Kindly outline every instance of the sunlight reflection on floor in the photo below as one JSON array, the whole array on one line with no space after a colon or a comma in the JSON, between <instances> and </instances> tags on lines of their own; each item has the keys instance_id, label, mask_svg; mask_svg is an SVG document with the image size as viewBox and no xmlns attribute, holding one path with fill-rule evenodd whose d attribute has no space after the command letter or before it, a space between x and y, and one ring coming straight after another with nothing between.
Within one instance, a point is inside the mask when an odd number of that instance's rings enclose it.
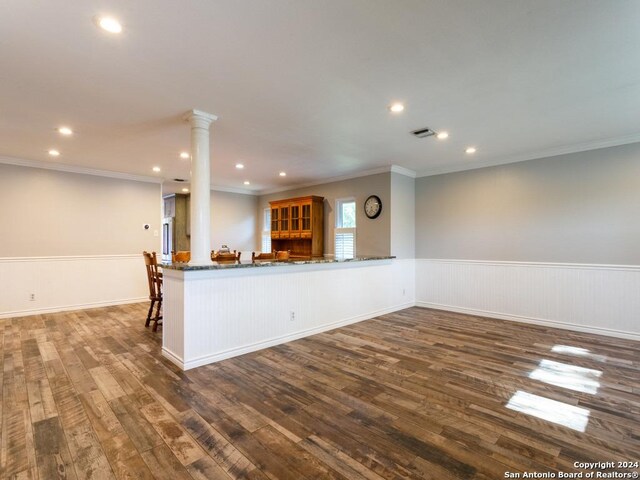
<instances>
[{"instance_id":1,"label":"sunlight reflection on floor","mask_svg":"<svg viewBox=\"0 0 640 480\"><path fill-rule=\"evenodd\" d=\"M589 410L522 391L517 391L511 398L506 406L510 409L520 412L570 428L577 431L584 432L588 423L589 415Z\"/></svg>"},{"instance_id":2,"label":"sunlight reflection on floor","mask_svg":"<svg viewBox=\"0 0 640 480\"><path fill-rule=\"evenodd\" d=\"M598 379L602 374L601 371L543 359L540 363L538 367L529 374L529 378L541 381L548 384L554 385L573 390L591 394L595 394L600 386Z\"/></svg>"},{"instance_id":3,"label":"sunlight reflection on floor","mask_svg":"<svg viewBox=\"0 0 640 480\"><path fill-rule=\"evenodd\" d=\"M583 357L589 358L598 361L602 362L606 362L607 358L605 355L596 354L585 348L563 345L554 345L552 348L552 352L566 354Z\"/></svg>"}]
</instances>

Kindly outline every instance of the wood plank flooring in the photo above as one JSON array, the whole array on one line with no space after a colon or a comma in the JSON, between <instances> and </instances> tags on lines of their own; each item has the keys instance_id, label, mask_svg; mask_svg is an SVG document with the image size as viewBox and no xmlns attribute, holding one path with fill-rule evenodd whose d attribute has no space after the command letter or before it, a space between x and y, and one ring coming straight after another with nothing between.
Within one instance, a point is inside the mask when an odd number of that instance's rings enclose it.
<instances>
[{"instance_id":1,"label":"wood plank flooring","mask_svg":"<svg viewBox=\"0 0 640 480\"><path fill-rule=\"evenodd\" d=\"M631 341L425 309L413 308L183 373L160 355L162 329L156 333L143 327L147 304L139 304L0 320L0 385L2 389L0 467L1 478L30 479L370 479L505 479L505 472L578 472L573 462L640 461L640 343Z\"/></svg>"}]
</instances>

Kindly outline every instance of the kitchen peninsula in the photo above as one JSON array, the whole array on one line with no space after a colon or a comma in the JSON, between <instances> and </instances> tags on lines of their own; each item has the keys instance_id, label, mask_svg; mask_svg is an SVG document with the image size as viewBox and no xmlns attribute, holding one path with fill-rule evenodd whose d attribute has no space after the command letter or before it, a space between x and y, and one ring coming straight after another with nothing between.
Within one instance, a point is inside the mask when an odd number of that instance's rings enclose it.
<instances>
[{"instance_id":1,"label":"kitchen peninsula","mask_svg":"<svg viewBox=\"0 0 640 480\"><path fill-rule=\"evenodd\" d=\"M184 370L211 363L325 331L412 306L414 284L406 280L413 277L406 270L412 264L387 256L371 256L345 260L321 258L287 262L270 262L192 265L188 264L163 264L164 290L163 355Z\"/></svg>"}]
</instances>

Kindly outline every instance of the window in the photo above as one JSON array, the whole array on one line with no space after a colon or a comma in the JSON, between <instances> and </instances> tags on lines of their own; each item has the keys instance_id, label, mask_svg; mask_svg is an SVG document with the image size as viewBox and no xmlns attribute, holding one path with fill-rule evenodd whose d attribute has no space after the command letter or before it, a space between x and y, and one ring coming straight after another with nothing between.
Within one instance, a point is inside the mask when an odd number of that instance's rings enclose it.
<instances>
[{"instance_id":1,"label":"window","mask_svg":"<svg viewBox=\"0 0 640 480\"><path fill-rule=\"evenodd\" d=\"M265 208L263 215L263 227L261 240L261 252L267 253L271 252L271 208Z\"/></svg>"},{"instance_id":2,"label":"window","mask_svg":"<svg viewBox=\"0 0 640 480\"><path fill-rule=\"evenodd\" d=\"M335 259L347 259L354 258L355 254L356 220L356 206L355 199L350 198L348 199L340 199L336 201L336 217L335 240Z\"/></svg>"}]
</instances>

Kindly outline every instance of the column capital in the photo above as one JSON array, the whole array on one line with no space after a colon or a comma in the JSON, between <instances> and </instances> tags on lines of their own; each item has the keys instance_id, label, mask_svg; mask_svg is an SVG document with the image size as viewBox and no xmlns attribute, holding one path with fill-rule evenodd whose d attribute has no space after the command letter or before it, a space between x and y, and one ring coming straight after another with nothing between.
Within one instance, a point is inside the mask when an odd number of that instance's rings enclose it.
<instances>
[{"instance_id":1,"label":"column capital","mask_svg":"<svg viewBox=\"0 0 640 480\"><path fill-rule=\"evenodd\" d=\"M215 115L211 114L198 110L194 109L187 112L183 115L183 119L189 122L193 128L209 128L210 124L219 118Z\"/></svg>"}]
</instances>

